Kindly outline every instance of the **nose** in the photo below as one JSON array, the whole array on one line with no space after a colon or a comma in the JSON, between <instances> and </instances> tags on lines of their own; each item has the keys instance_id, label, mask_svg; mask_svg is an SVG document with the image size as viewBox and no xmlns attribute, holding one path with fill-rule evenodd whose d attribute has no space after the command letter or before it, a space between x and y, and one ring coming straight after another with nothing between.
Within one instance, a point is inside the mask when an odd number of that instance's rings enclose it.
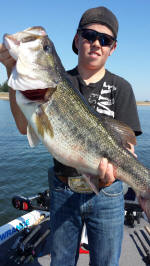
<instances>
[{"instance_id":1,"label":"nose","mask_svg":"<svg viewBox=\"0 0 150 266\"><path fill-rule=\"evenodd\" d=\"M94 40L96 41L91 42L91 45L97 47L101 47L100 43L98 39Z\"/></svg>"}]
</instances>

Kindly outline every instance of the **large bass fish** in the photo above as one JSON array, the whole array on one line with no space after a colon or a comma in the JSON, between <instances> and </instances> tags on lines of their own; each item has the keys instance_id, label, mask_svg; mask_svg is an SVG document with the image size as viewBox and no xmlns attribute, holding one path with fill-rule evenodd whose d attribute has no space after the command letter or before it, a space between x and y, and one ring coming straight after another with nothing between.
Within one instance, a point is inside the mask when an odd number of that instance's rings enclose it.
<instances>
[{"instance_id":1,"label":"large bass fish","mask_svg":"<svg viewBox=\"0 0 150 266\"><path fill-rule=\"evenodd\" d=\"M67 74L60 61L53 44L42 27L33 27L12 35L4 34L4 45L8 48L9 52L16 60L16 65L11 74L8 85L17 91L16 96L17 102L29 123L27 133L30 145L35 146L40 139L52 155L55 158L63 164L76 168L78 172L83 174L90 183L90 176L97 178L99 162L102 157L106 157L116 168L117 174L117 178L125 182L129 185L139 194L150 189L150 170L143 166L127 149L127 142L135 144L135 136L132 130L125 125L104 115L98 116L96 112L91 108L77 89L73 85L68 78ZM95 188L92 189L97 192Z\"/></svg>"}]
</instances>

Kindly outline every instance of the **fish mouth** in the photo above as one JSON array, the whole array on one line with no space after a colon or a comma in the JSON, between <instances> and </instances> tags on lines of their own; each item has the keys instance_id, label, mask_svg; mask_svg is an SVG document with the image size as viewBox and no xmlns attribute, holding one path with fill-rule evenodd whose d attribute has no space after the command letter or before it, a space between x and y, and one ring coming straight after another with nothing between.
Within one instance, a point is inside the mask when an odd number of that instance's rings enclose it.
<instances>
[{"instance_id":1,"label":"fish mouth","mask_svg":"<svg viewBox=\"0 0 150 266\"><path fill-rule=\"evenodd\" d=\"M16 33L12 35L6 33L3 37L5 43L7 48L10 49L12 43L17 46L21 45L20 44L20 42L28 42L34 39L35 40L39 38L43 38L43 37L47 36L47 34L44 28L40 26L36 26L28 28L27 29L21 32Z\"/></svg>"},{"instance_id":2,"label":"fish mouth","mask_svg":"<svg viewBox=\"0 0 150 266\"><path fill-rule=\"evenodd\" d=\"M18 46L20 43L20 41L16 39L13 35L6 34L5 33L4 38L7 42L7 49L10 49L11 48L10 43L11 42Z\"/></svg>"},{"instance_id":3,"label":"fish mouth","mask_svg":"<svg viewBox=\"0 0 150 266\"><path fill-rule=\"evenodd\" d=\"M48 88L43 89L29 90L24 91L20 91L26 98L32 101L45 101L45 96L48 90Z\"/></svg>"}]
</instances>

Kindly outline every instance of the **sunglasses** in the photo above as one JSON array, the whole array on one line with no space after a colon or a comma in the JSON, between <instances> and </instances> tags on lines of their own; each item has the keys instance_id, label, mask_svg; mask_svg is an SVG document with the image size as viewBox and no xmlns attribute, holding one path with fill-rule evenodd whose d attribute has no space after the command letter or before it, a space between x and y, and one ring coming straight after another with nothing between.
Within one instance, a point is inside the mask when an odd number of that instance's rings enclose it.
<instances>
[{"instance_id":1,"label":"sunglasses","mask_svg":"<svg viewBox=\"0 0 150 266\"><path fill-rule=\"evenodd\" d=\"M87 40L91 43L95 42L97 40L99 41L101 46L111 46L116 40L115 38L110 35L103 33L101 33L91 29L80 29L79 28L78 33L80 33L83 38Z\"/></svg>"}]
</instances>

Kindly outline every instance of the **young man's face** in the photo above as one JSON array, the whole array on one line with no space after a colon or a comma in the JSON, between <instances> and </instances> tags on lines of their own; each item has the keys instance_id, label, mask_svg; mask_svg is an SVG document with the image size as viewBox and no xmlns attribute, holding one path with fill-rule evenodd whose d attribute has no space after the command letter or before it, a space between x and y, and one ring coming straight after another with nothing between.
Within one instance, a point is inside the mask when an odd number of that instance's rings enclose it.
<instances>
[{"instance_id":1,"label":"young man's face","mask_svg":"<svg viewBox=\"0 0 150 266\"><path fill-rule=\"evenodd\" d=\"M108 57L109 56L112 54L116 47L116 42L112 42L114 43L110 46L102 46L99 41L99 40L96 39L94 42L91 42L81 36L80 32L79 34L76 35L75 39L75 43L78 50L79 65L87 69L99 70L103 68L105 64ZM85 27L87 29L91 29L101 33L105 33L112 36L113 38L113 34L111 30L104 25L98 24L91 24Z\"/></svg>"}]
</instances>

